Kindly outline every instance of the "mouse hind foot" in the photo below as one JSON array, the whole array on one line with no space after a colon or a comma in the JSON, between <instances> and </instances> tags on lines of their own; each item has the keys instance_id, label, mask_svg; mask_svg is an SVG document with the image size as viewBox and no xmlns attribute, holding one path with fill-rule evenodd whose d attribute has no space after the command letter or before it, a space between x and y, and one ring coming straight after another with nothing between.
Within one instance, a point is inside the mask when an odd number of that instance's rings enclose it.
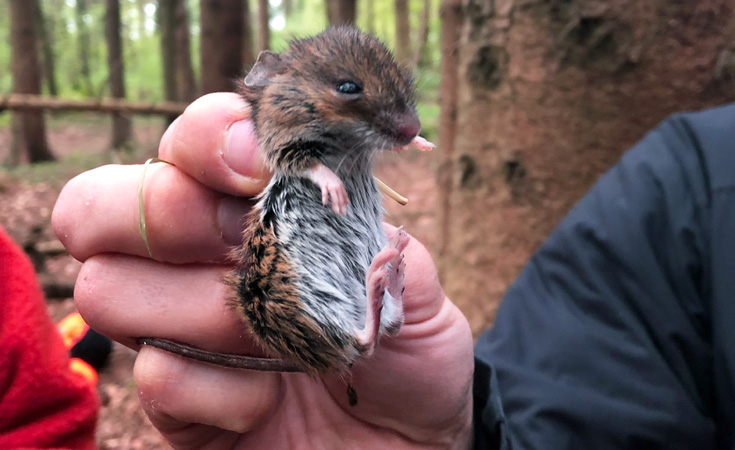
<instances>
[{"instance_id":1,"label":"mouse hind foot","mask_svg":"<svg viewBox=\"0 0 735 450\"><path fill-rule=\"evenodd\" d=\"M379 333L386 333L390 335L396 335L403 324L403 300L405 265L404 258L402 253L410 239L405 231L398 229L394 242L382 249L373 259L366 276L367 304L365 325L355 336L363 354L368 356L372 353L377 342Z\"/></svg>"},{"instance_id":2,"label":"mouse hind foot","mask_svg":"<svg viewBox=\"0 0 735 450\"><path fill-rule=\"evenodd\" d=\"M383 308L382 312L380 334L387 334L393 336L397 335L404 321L403 294L405 289L404 285L405 271L406 266L403 253L410 239L407 233L401 227L396 231L395 241L390 245L398 250L398 254L388 262L387 267L389 272L388 277L388 285L385 291L383 301Z\"/></svg>"}]
</instances>

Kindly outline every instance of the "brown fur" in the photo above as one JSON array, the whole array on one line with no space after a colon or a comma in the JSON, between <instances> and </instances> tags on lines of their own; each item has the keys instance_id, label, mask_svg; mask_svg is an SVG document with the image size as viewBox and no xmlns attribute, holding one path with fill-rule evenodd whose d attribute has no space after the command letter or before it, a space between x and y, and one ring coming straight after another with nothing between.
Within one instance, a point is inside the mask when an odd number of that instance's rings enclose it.
<instances>
[{"instance_id":1,"label":"brown fur","mask_svg":"<svg viewBox=\"0 0 735 450\"><path fill-rule=\"evenodd\" d=\"M248 302L236 301L237 308L253 329L253 336L260 347L267 351L276 352L275 356L297 363L304 372L314 375L331 368L346 369L349 362L344 356L342 346L335 346L335 341L325 337L322 329L303 311L301 302L295 287L297 276L292 266L281 249L272 226L263 223L258 210L252 210L248 217L248 223L243 234L250 237L244 246L234 250L232 256L240 270L229 277L226 281L242 298L249 298ZM284 340L282 336L289 336L289 341Z\"/></svg>"}]
</instances>

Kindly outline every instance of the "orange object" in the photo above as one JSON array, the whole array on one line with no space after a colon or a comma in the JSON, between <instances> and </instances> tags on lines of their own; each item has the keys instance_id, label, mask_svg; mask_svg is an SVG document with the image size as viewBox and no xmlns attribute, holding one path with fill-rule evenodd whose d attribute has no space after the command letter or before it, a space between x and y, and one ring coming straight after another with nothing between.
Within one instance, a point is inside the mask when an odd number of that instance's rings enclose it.
<instances>
[{"instance_id":1,"label":"orange object","mask_svg":"<svg viewBox=\"0 0 735 450\"><path fill-rule=\"evenodd\" d=\"M71 349L85 336L89 329L88 325L83 319L79 313L75 312L68 315L57 324L57 329L61 335L66 348ZM80 358L74 357L69 359L69 367L70 371L81 376L93 386L97 385L98 377L96 370L89 364Z\"/></svg>"},{"instance_id":2,"label":"orange object","mask_svg":"<svg viewBox=\"0 0 735 450\"><path fill-rule=\"evenodd\" d=\"M76 374L80 375L86 379L92 386L96 385L98 380L98 376L96 370L91 366L87 363L79 358L71 358L69 361L69 367L72 372Z\"/></svg>"},{"instance_id":3,"label":"orange object","mask_svg":"<svg viewBox=\"0 0 735 450\"><path fill-rule=\"evenodd\" d=\"M68 315L57 324L57 328L63 339L65 348L70 349L88 332L89 327L80 314L75 312Z\"/></svg>"}]
</instances>

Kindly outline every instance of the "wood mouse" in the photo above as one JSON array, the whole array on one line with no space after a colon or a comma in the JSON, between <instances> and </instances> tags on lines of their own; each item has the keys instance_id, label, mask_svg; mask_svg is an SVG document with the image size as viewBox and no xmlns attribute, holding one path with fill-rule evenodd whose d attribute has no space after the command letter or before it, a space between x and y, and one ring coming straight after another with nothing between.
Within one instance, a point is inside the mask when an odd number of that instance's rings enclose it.
<instances>
[{"instance_id":1,"label":"wood mouse","mask_svg":"<svg viewBox=\"0 0 735 450\"><path fill-rule=\"evenodd\" d=\"M396 63L390 51L376 38L351 27L331 28L311 38L294 40L282 54L263 51L236 91L249 103L259 148L274 176L248 217L241 246L232 253L238 269L226 281L237 294L236 305L260 346L276 360L211 353L161 339L143 338L140 342L212 363L259 370L302 371L314 376L327 371L343 373L361 356L371 355L381 335L397 335L403 323L403 282L405 267L402 253L410 238L401 228L389 243L382 226L382 197L372 175L372 164L381 150L400 150L412 143L425 150L434 146L418 136L420 124L415 108L414 84L411 74Z\"/></svg>"},{"instance_id":2,"label":"wood mouse","mask_svg":"<svg viewBox=\"0 0 735 450\"><path fill-rule=\"evenodd\" d=\"M384 233L382 198L371 172L374 159L381 150L402 148L415 140L421 127L415 108L414 86L410 72L400 67L380 40L349 27L331 28L312 38L294 40L282 54L262 51L238 91L251 106L251 114L261 153L274 175L248 218L243 246L235 252L239 268L234 277L241 312L260 344L269 353L294 363L299 369L313 375L326 371L344 372L359 356L371 354L380 335L396 335L403 324L403 279L405 266L402 253L410 238L402 229L389 244Z\"/></svg>"}]
</instances>

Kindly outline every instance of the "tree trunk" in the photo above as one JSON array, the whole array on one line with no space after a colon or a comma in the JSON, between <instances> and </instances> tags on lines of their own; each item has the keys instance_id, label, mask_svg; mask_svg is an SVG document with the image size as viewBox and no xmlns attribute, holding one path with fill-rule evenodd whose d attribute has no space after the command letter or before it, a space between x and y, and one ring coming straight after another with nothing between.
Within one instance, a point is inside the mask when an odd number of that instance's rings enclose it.
<instances>
[{"instance_id":1,"label":"tree trunk","mask_svg":"<svg viewBox=\"0 0 735 450\"><path fill-rule=\"evenodd\" d=\"M425 56L430 29L431 9L432 9L431 0L424 0L424 5L420 21L419 30L419 36L417 44L417 48L414 57L414 66L417 67L425 65Z\"/></svg>"},{"instance_id":2,"label":"tree trunk","mask_svg":"<svg viewBox=\"0 0 735 450\"><path fill-rule=\"evenodd\" d=\"M58 96L58 90L56 78L55 59L53 47L54 37L54 33L53 20L48 20L42 10L40 1L38 2L36 12L36 27L41 45L43 60L43 73L46 80L49 95L54 96Z\"/></svg>"},{"instance_id":3,"label":"tree trunk","mask_svg":"<svg viewBox=\"0 0 735 450\"><path fill-rule=\"evenodd\" d=\"M38 57L37 32L35 25L37 0L10 0L10 11L12 58L11 65L13 77L13 93L37 94L41 93L40 66ZM43 113L39 111L18 112L18 123L20 141L13 145L22 145L30 163L53 160L54 158L49 149L46 138L45 123Z\"/></svg>"},{"instance_id":4,"label":"tree trunk","mask_svg":"<svg viewBox=\"0 0 735 450\"><path fill-rule=\"evenodd\" d=\"M462 0L442 0L440 12L441 20L441 73L440 96L440 113L438 139L438 148L441 153L441 162L437 175L437 181L440 198L440 212L437 240L438 244L440 274L445 272L443 265L446 248L449 238L449 219L451 215L450 195L452 191L452 165L455 145L457 122L457 106L459 63L459 45L462 22Z\"/></svg>"},{"instance_id":5,"label":"tree trunk","mask_svg":"<svg viewBox=\"0 0 735 450\"><path fill-rule=\"evenodd\" d=\"M333 26L338 26L354 24L356 20L356 0L326 0L328 23Z\"/></svg>"},{"instance_id":6,"label":"tree trunk","mask_svg":"<svg viewBox=\"0 0 735 450\"><path fill-rule=\"evenodd\" d=\"M23 126L21 116L21 114L15 113L11 117L11 139L9 153L3 164L8 167L17 167L22 161L23 150L25 146L23 138Z\"/></svg>"},{"instance_id":7,"label":"tree trunk","mask_svg":"<svg viewBox=\"0 0 735 450\"><path fill-rule=\"evenodd\" d=\"M177 65L176 30L176 3L181 0L159 0L157 12L158 14L158 25L161 37L162 70L163 76L164 98L167 101L176 101L178 98L178 91L176 71ZM177 117L171 114L167 119L170 124Z\"/></svg>"},{"instance_id":8,"label":"tree trunk","mask_svg":"<svg viewBox=\"0 0 735 450\"><path fill-rule=\"evenodd\" d=\"M491 322L499 299L535 247L602 172L618 159L622 152L665 117L676 111L697 109L733 99L733 90L712 90L721 51L734 43L733 12L731 0L711 0L696 2L601 0L594 2L579 0L525 2L522 8L506 0L465 0L467 18L461 41L458 115L450 207L447 213L448 229L442 276L447 293L464 309L476 333Z\"/></svg>"},{"instance_id":9,"label":"tree trunk","mask_svg":"<svg viewBox=\"0 0 735 450\"><path fill-rule=\"evenodd\" d=\"M402 64L408 64L411 60L410 28L408 0L395 0L395 52L396 60Z\"/></svg>"},{"instance_id":10,"label":"tree trunk","mask_svg":"<svg viewBox=\"0 0 735 450\"><path fill-rule=\"evenodd\" d=\"M78 36L80 61L80 71L85 95L90 96L94 95L94 89L91 77L90 60L90 41L89 28L84 18L88 13L87 0L76 0L76 24Z\"/></svg>"},{"instance_id":11,"label":"tree trunk","mask_svg":"<svg viewBox=\"0 0 735 450\"><path fill-rule=\"evenodd\" d=\"M244 37L244 0L202 0L201 5L201 31L200 35L201 43L201 61L202 93L233 90L233 81L244 74L242 61Z\"/></svg>"},{"instance_id":12,"label":"tree trunk","mask_svg":"<svg viewBox=\"0 0 735 450\"><path fill-rule=\"evenodd\" d=\"M190 33L189 18L186 3L186 1L181 0L176 2L175 17L175 42L176 71L177 101L192 102L197 96L196 82L191 57Z\"/></svg>"},{"instance_id":13,"label":"tree trunk","mask_svg":"<svg viewBox=\"0 0 735 450\"><path fill-rule=\"evenodd\" d=\"M120 5L118 0L107 0L105 22L107 49L107 58L109 74L110 92L112 97L122 99L126 97L124 77L124 65L121 32ZM128 144L131 138L131 121L129 116L118 113L112 113L112 140L111 144L113 149L118 150Z\"/></svg>"},{"instance_id":14,"label":"tree trunk","mask_svg":"<svg viewBox=\"0 0 735 450\"><path fill-rule=\"evenodd\" d=\"M243 15L243 22L244 26L243 33L243 52L242 56L243 60L243 67L248 68L254 64L255 58L253 47L253 39L251 13L249 0L245 0L243 3L244 14Z\"/></svg>"},{"instance_id":15,"label":"tree trunk","mask_svg":"<svg viewBox=\"0 0 735 450\"><path fill-rule=\"evenodd\" d=\"M268 0L258 0L258 51L268 50L270 47L270 39L269 16L269 4Z\"/></svg>"},{"instance_id":16,"label":"tree trunk","mask_svg":"<svg viewBox=\"0 0 735 450\"><path fill-rule=\"evenodd\" d=\"M293 0L283 0L282 4L283 4L284 15L286 19L290 18L293 12Z\"/></svg>"}]
</instances>

